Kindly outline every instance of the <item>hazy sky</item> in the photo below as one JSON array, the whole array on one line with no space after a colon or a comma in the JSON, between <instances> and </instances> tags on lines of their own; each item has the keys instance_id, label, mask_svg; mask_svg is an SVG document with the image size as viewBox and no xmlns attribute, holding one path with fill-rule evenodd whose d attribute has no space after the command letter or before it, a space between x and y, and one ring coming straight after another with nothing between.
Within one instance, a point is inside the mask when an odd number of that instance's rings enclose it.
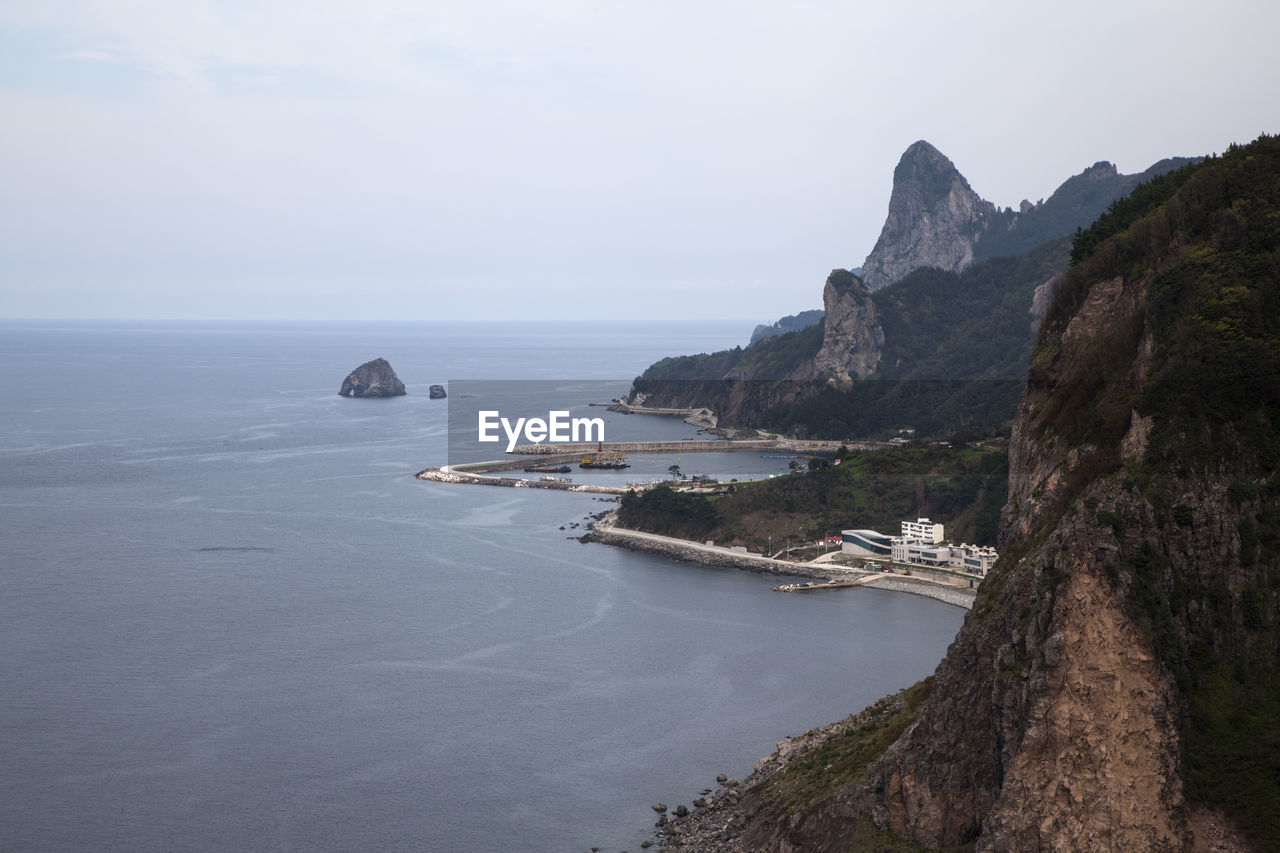
<instances>
[{"instance_id":1,"label":"hazy sky","mask_svg":"<svg viewBox=\"0 0 1280 853\"><path fill-rule=\"evenodd\" d=\"M1133 173L1166 156L1210 153L1280 128L1280 3L1270 0L1203 2L1008 3L700 2L433 2L429 0L186 2L182 0L0 0L0 317L89 317L428 320L447 318L741 318L749 324L818 305L828 270L861 264L884 223L894 164L910 142L926 138L951 158L980 194L1002 206L1047 196L1063 179L1104 158Z\"/></svg>"}]
</instances>

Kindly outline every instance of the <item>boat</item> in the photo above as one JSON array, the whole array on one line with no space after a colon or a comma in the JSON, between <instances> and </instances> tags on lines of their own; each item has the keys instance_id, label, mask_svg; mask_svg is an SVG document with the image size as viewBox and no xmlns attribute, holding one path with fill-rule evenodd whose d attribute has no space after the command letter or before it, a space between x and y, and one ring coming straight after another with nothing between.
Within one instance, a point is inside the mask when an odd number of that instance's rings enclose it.
<instances>
[{"instance_id":1,"label":"boat","mask_svg":"<svg viewBox=\"0 0 1280 853\"><path fill-rule=\"evenodd\" d=\"M567 465L533 465L523 468L524 472L531 473L563 474L570 473L572 469Z\"/></svg>"},{"instance_id":2,"label":"boat","mask_svg":"<svg viewBox=\"0 0 1280 853\"><path fill-rule=\"evenodd\" d=\"M629 463L622 459L614 459L612 460L604 460L584 461L579 464L580 468L585 469L608 470L618 470L630 467Z\"/></svg>"},{"instance_id":3,"label":"boat","mask_svg":"<svg viewBox=\"0 0 1280 853\"><path fill-rule=\"evenodd\" d=\"M598 453L585 455L578 466L583 469L606 470L618 470L630 467L624 454L616 452Z\"/></svg>"}]
</instances>

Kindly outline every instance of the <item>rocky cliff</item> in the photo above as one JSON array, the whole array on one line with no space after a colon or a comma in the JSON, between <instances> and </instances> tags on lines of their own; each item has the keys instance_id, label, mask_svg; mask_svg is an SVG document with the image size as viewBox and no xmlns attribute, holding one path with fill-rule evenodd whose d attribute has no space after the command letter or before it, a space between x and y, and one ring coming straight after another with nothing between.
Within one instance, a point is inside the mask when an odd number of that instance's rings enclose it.
<instances>
[{"instance_id":1,"label":"rocky cliff","mask_svg":"<svg viewBox=\"0 0 1280 853\"><path fill-rule=\"evenodd\" d=\"M812 434L865 436L885 426L942 429L960 423L980 426L1006 423L1012 416L1031 345L1045 309L1050 280L1066 266L1071 233L1092 223L1115 199L1149 179L1194 161L1183 158L1163 160L1138 175L1122 175L1111 163L1099 162L1064 182L1048 200L1000 211L976 196L949 159L923 140L909 147L898 165L888 219L862 280L854 272L835 270L825 284L821 324L754 342L749 347L698 356L666 359L651 366L634 389L665 405L711 407L724 425L788 431L801 427ZM942 380L953 385L929 387L927 401L887 382L855 399L832 399L825 389L847 391L865 377L880 380ZM885 423L872 426L857 412L881 411ZM1019 387L993 387L989 381L1015 381Z\"/></svg>"},{"instance_id":2,"label":"rocky cliff","mask_svg":"<svg viewBox=\"0 0 1280 853\"><path fill-rule=\"evenodd\" d=\"M921 139L906 149L895 169L888 214L878 240L863 264L862 280L873 291L893 283L917 268L932 267L957 273L973 262L975 244L996 217L996 206L977 195L949 158Z\"/></svg>"},{"instance_id":3,"label":"rocky cliff","mask_svg":"<svg viewBox=\"0 0 1280 853\"><path fill-rule=\"evenodd\" d=\"M957 273L975 262L996 257L1014 257L1090 224L1114 202L1145 182L1196 161L1192 158L1165 158L1140 173L1124 175L1110 162L1100 161L1063 182L1048 199L1033 203L1024 199L1017 212L1009 208L999 209L979 196L947 157L922 139L906 149L897 167L886 220L879 238L863 267L863 280L873 292L897 281L917 269L929 267Z\"/></svg>"},{"instance_id":4,"label":"rocky cliff","mask_svg":"<svg viewBox=\"0 0 1280 853\"><path fill-rule=\"evenodd\" d=\"M397 376L391 366L385 359L378 358L361 365L350 373L343 381L339 394L345 397L383 397L400 396L406 394L405 386Z\"/></svg>"},{"instance_id":5,"label":"rocky cliff","mask_svg":"<svg viewBox=\"0 0 1280 853\"><path fill-rule=\"evenodd\" d=\"M729 808L730 836L697 849L802 850L896 849L894 837L936 850L970 845L978 851L1272 849L1280 828L1280 598L1280 382L1280 140L1265 138L1195 168L1181 169L1137 191L1077 240L1076 261L1053 290L1014 427L1001 561L980 589L975 606L915 708L814 745L814 758L758 779Z\"/></svg>"},{"instance_id":6,"label":"rocky cliff","mask_svg":"<svg viewBox=\"0 0 1280 853\"><path fill-rule=\"evenodd\" d=\"M824 305L822 346L815 358L815 368L818 373L833 380L838 386L847 387L853 379L863 379L874 372L879 361L885 338L870 292L860 278L849 271L838 269L832 271L824 287L823 297Z\"/></svg>"}]
</instances>

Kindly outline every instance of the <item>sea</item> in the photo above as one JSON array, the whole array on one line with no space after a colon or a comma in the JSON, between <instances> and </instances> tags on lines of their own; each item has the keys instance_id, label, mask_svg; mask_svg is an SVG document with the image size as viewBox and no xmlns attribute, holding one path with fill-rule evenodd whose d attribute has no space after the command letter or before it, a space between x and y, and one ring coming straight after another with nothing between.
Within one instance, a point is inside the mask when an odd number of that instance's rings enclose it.
<instances>
[{"instance_id":1,"label":"sea","mask_svg":"<svg viewBox=\"0 0 1280 853\"><path fill-rule=\"evenodd\" d=\"M915 595L865 588L791 595L772 592L776 577L690 564L577 540L590 516L613 506L601 495L423 482L414 473L449 460L449 400L428 399L429 384L537 381L548 404L586 412L580 380L620 387L658 358L740 345L749 331L735 324L319 324L5 320L0 329L0 849L18 851L635 851L653 830L652 802L689 803L721 773L739 779L782 738L836 720L931 673L964 619L961 609ZM336 393L346 373L375 356L388 359L409 392L392 399L347 399ZM660 476L671 463L690 473L757 475L786 462L710 452L649 462L640 476ZM629 416L646 438L698 438L696 430L677 419Z\"/></svg>"}]
</instances>

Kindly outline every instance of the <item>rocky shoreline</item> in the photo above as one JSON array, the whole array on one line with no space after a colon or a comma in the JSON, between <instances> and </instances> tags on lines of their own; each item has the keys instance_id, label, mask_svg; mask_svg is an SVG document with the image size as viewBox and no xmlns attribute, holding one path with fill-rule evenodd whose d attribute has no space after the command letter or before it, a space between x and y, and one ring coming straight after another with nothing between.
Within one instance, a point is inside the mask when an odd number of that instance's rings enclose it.
<instances>
[{"instance_id":1,"label":"rocky shoreline","mask_svg":"<svg viewBox=\"0 0 1280 853\"><path fill-rule=\"evenodd\" d=\"M666 804L655 804L654 808L661 811L652 838L641 846L693 853L752 853L747 831L757 824L769 823L773 819L762 789L773 777L830 740L871 725L908 708L907 689L872 703L862 710L841 720L780 741L773 753L760 759L745 780L733 780L717 777L718 789L705 789L691 801L692 808L679 804L668 814Z\"/></svg>"}]
</instances>

